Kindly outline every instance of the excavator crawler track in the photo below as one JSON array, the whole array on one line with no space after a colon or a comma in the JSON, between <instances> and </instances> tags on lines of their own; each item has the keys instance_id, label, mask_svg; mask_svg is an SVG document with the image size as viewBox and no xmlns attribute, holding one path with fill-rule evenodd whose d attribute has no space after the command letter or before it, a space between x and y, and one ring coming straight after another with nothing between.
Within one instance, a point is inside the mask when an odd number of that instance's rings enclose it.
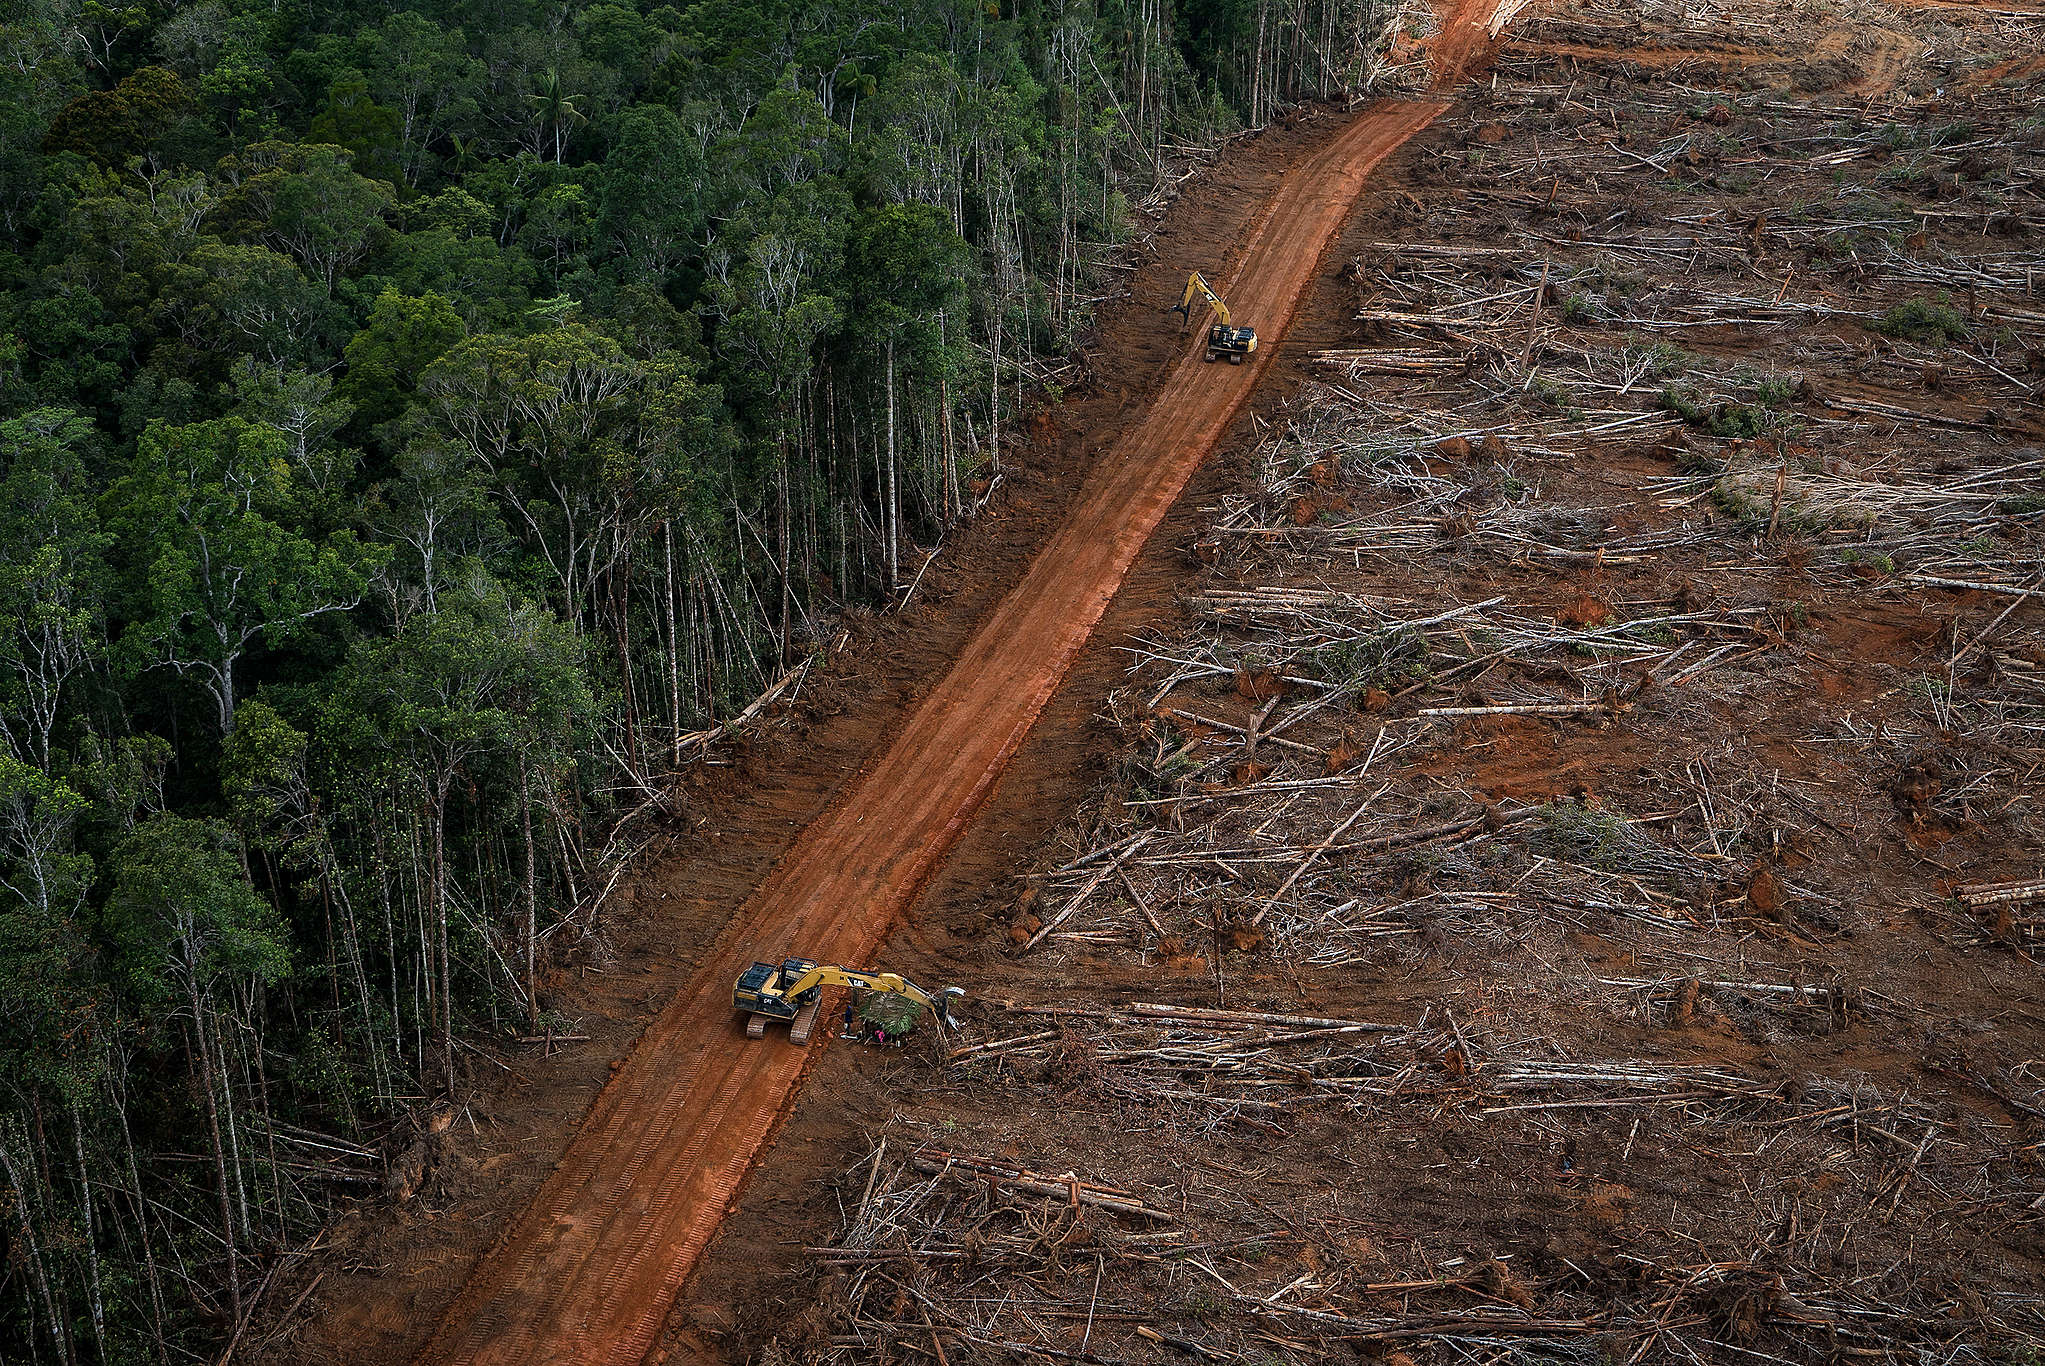
<instances>
[{"instance_id":1,"label":"excavator crawler track","mask_svg":"<svg viewBox=\"0 0 2045 1366\"><path fill-rule=\"evenodd\" d=\"M798 1046L805 1045L808 1041L820 1009L821 999L816 999L801 1007L791 1023L789 1039L791 1043Z\"/></svg>"}]
</instances>

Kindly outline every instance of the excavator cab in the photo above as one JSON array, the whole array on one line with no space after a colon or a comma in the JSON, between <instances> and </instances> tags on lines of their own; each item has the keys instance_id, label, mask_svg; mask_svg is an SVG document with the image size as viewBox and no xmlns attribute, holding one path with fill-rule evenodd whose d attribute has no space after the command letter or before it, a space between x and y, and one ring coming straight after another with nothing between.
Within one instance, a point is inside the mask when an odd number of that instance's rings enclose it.
<instances>
[{"instance_id":1,"label":"excavator cab","mask_svg":"<svg viewBox=\"0 0 2045 1366\"><path fill-rule=\"evenodd\" d=\"M1209 285L1197 270L1189 275L1181 303L1173 308L1189 324L1195 297L1204 297L1216 319L1208 330L1205 360L1210 363L1225 356L1231 364L1240 364L1256 349L1257 339L1254 327L1234 324L1228 306Z\"/></svg>"},{"instance_id":2,"label":"excavator cab","mask_svg":"<svg viewBox=\"0 0 2045 1366\"><path fill-rule=\"evenodd\" d=\"M1217 323L1210 328L1206 360L1211 362L1225 355L1232 364L1241 364L1244 358L1256 349L1257 339L1253 328Z\"/></svg>"},{"instance_id":3,"label":"excavator cab","mask_svg":"<svg viewBox=\"0 0 2045 1366\"><path fill-rule=\"evenodd\" d=\"M818 965L813 960L791 958L778 965L756 961L739 976L734 988L734 1005L737 1010L780 1020L793 1020L807 1001L788 995L788 989ZM814 1001L820 992L820 984L814 984L800 995L808 1001Z\"/></svg>"}]
</instances>

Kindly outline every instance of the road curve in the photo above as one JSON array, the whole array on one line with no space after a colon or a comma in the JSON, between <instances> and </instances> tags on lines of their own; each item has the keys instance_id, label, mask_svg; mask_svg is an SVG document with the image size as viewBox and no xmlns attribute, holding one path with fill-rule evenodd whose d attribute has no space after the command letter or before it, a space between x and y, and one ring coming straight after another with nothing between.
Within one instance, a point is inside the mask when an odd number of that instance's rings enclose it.
<instances>
[{"instance_id":1,"label":"road curve","mask_svg":"<svg viewBox=\"0 0 2045 1366\"><path fill-rule=\"evenodd\" d=\"M835 962L863 963L953 845L1075 659L1144 544L1259 382L1327 248L1341 228L1373 167L1437 117L1445 102L1382 100L1368 106L1290 172L1267 204L1226 294L1259 329L1260 349L1247 365L1203 364L1199 328L1146 417L1105 453L1058 532L967 645L951 672L906 718L891 746L850 786L846 798L807 829L688 984L654 1021L592 1108L556 1170L471 1276L419 1360L497 1366L592 1366L640 1362L747 1171L792 1100L809 1056L778 1033L749 1043L731 1010L731 982L747 961L795 953Z\"/></svg>"}]
</instances>

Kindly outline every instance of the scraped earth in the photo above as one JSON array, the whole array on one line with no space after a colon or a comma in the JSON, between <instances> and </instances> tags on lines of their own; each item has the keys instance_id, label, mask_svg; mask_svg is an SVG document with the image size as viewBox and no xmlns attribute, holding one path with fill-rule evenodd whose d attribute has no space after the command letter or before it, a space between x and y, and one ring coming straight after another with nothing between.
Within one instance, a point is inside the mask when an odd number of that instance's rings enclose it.
<instances>
[{"instance_id":1,"label":"scraped earth","mask_svg":"<svg viewBox=\"0 0 2045 1366\"><path fill-rule=\"evenodd\" d=\"M2021 1362L2045 1349L2045 1002L2035 957L2045 926L2045 461L2045 110L2029 69L2045 22L2004 7L1618 2L1525 13L1483 84L1411 143L1342 240L1261 391L1281 400L1174 520L975 824L881 957L971 992L971 1018L941 1049L829 1049L664 1331L670 1354L741 1361ZM1063 825L1017 855L1046 798L1079 790ZM1880 50L1878 91L1854 55Z\"/></svg>"}]
</instances>

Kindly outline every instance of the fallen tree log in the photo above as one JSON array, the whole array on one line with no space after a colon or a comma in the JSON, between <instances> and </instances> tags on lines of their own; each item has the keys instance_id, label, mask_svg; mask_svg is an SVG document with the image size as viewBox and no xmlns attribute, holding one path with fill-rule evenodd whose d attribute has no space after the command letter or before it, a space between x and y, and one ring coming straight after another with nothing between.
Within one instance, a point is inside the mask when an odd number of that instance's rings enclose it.
<instances>
[{"instance_id":1,"label":"fallen tree log","mask_svg":"<svg viewBox=\"0 0 2045 1366\"><path fill-rule=\"evenodd\" d=\"M1064 1198L1076 1205L1084 1205L1171 1222L1177 1216L1171 1212L1151 1207L1133 1192L1080 1180L1076 1175L1049 1176L1013 1164L975 1158L939 1150L928 1150L912 1155L911 1166L924 1175L968 1174L996 1185L1005 1185L1033 1194Z\"/></svg>"}]
</instances>

